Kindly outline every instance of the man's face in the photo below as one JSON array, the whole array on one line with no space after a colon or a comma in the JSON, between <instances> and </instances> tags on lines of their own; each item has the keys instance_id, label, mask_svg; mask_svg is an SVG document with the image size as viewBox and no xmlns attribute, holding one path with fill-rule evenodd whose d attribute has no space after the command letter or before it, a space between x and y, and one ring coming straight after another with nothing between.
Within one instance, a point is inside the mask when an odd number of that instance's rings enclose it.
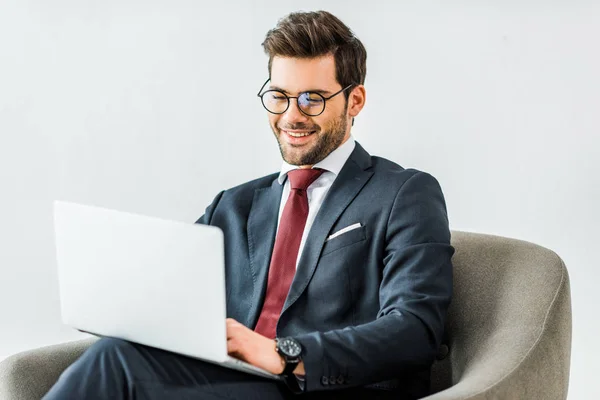
<instances>
[{"instance_id":1,"label":"man's face","mask_svg":"<svg viewBox=\"0 0 600 400\"><path fill-rule=\"evenodd\" d=\"M347 103L343 92L326 101L325 111L318 116L307 116L301 112L295 99L290 99L290 106L284 114L274 114L268 113L270 125L278 142L283 159L288 163L294 165L308 167L318 163L348 139L350 134L350 118L347 112ZM270 87L265 89L278 89L290 96L298 96L301 92L312 91L319 91L326 98L342 89L335 76L335 61L332 55L317 58L306 59L275 57L272 62Z\"/></svg>"}]
</instances>

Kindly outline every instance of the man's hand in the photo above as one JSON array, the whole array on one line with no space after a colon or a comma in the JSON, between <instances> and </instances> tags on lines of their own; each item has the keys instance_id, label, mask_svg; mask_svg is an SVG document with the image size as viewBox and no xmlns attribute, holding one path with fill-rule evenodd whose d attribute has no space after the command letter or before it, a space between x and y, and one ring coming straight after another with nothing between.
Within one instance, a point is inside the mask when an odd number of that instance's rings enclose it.
<instances>
[{"instance_id":1,"label":"man's hand","mask_svg":"<svg viewBox=\"0 0 600 400\"><path fill-rule=\"evenodd\" d=\"M237 358L274 374L281 374L284 369L284 362L282 358L275 350L275 341L259 334L233 319L229 318L226 320L227 340L228 354L233 357ZM295 373L303 372L303 366L296 368Z\"/></svg>"}]
</instances>

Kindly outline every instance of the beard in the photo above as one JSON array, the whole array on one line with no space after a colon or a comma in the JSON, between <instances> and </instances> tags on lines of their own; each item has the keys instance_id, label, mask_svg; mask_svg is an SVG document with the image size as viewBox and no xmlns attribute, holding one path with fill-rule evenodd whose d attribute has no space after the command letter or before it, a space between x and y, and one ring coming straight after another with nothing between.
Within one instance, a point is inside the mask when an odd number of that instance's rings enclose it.
<instances>
[{"instance_id":1,"label":"beard","mask_svg":"<svg viewBox=\"0 0 600 400\"><path fill-rule=\"evenodd\" d=\"M312 126L305 124L286 125L281 127L275 126L271 126L274 134L277 140L282 158L290 165L302 166L307 165L314 165L326 158L330 153L339 147L342 143L346 134L347 121L346 116L346 109L342 113L332 120L330 126L325 130L321 130L320 126L316 124ZM310 135L316 135L315 140L310 144L306 146L294 146L281 140L281 129L316 131Z\"/></svg>"}]
</instances>

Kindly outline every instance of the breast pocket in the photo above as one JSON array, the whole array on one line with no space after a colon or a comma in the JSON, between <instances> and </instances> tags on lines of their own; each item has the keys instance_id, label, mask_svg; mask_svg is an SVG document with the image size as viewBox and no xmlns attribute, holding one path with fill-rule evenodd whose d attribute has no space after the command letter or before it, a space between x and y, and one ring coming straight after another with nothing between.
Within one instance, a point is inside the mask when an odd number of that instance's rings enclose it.
<instances>
[{"instance_id":1,"label":"breast pocket","mask_svg":"<svg viewBox=\"0 0 600 400\"><path fill-rule=\"evenodd\" d=\"M322 251L322 256L351 245L366 240L366 231L365 226L361 226L357 228L336 236L331 239L326 241Z\"/></svg>"}]
</instances>

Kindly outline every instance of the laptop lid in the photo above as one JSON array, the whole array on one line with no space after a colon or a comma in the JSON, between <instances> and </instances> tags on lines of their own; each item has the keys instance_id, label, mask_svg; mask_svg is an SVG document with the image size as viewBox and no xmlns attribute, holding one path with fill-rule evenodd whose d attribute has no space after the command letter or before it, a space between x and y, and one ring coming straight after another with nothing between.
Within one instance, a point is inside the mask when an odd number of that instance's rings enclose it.
<instances>
[{"instance_id":1,"label":"laptop lid","mask_svg":"<svg viewBox=\"0 0 600 400\"><path fill-rule=\"evenodd\" d=\"M60 201L54 203L55 235L62 318L64 323L80 330L99 335L116 337L151 346L216 362L227 360L224 261L224 241L222 231L216 227L172 221L102 208Z\"/></svg>"}]
</instances>

